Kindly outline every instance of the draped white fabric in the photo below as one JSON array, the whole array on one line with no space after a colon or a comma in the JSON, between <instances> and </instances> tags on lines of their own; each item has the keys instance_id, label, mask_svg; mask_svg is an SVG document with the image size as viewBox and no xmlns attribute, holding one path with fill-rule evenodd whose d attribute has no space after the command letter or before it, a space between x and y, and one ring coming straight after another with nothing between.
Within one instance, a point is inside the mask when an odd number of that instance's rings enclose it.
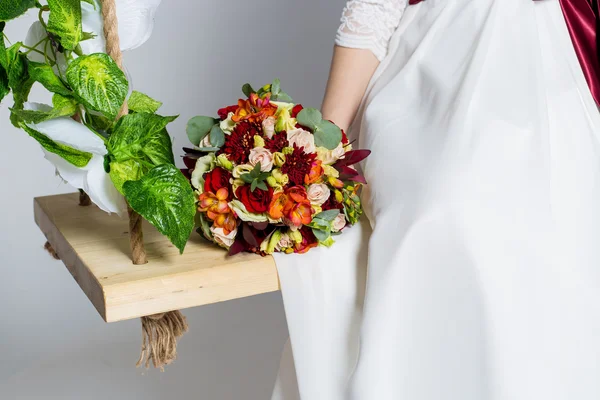
<instances>
[{"instance_id":1,"label":"draped white fabric","mask_svg":"<svg viewBox=\"0 0 600 400\"><path fill-rule=\"evenodd\" d=\"M575 55L557 0L428 0L407 9L390 44L390 50L373 79L352 133L360 135L360 147L374 151L363 167L370 186L362 193L369 220L344 232L332 249L316 249L302 256L277 256L291 345L285 353L272 400L397 400L598 400L600 394L600 118Z\"/></svg>"}]
</instances>

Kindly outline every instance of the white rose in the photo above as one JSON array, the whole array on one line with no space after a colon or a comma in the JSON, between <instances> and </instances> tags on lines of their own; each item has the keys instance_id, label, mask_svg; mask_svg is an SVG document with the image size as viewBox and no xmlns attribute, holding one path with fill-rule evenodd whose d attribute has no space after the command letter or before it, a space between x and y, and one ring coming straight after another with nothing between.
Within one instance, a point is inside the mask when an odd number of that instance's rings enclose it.
<instances>
[{"instance_id":1,"label":"white rose","mask_svg":"<svg viewBox=\"0 0 600 400\"><path fill-rule=\"evenodd\" d=\"M311 203L311 204L320 206L326 202L329 198L331 193L327 185L323 184L312 184L308 187L307 194L308 199Z\"/></svg>"},{"instance_id":2,"label":"white rose","mask_svg":"<svg viewBox=\"0 0 600 400\"><path fill-rule=\"evenodd\" d=\"M276 120L273 116L271 116L267 118L262 122L263 132L268 139L272 138L275 132L275 128Z\"/></svg>"},{"instance_id":3,"label":"white rose","mask_svg":"<svg viewBox=\"0 0 600 400\"><path fill-rule=\"evenodd\" d=\"M340 141L340 143L334 150L329 150L323 147L318 147L316 150L317 154L317 158L323 162L323 164L328 165L334 164L334 163L345 155L345 150L343 145Z\"/></svg>"},{"instance_id":4,"label":"white rose","mask_svg":"<svg viewBox=\"0 0 600 400\"><path fill-rule=\"evenodd\" d=\"M207 172L212 170L215 166L215 157L214 153L210 153L205 156L199 158L196 163L195 167L192 173L191 180L192 185L201 193L203 192L204 182L203 175Z\"/></svg>"},{"instance_id":5,"label":"white rose","mask_svg":"<svg viewBox=\"0 0 600 400\"><path fill-rule=\"evenodd\" d=\"M287 233L283 233L285 234L282 234L280 239L276 246L276 250L279 251L283 249L285 249L293 247L294 243L293 241Z\"/></svg>"},{"instance_id":6,"label":"white rose","mask_svg":"<svg viewBox=\"0 0 600 400\"><path fill-rule=\"evenodd\" d=\"M290 146L296 145L298 147L303 147L305 153L314 153L316 150L314 139L314 135L311 133L302 129L296 129L287 131L287 138Z\"/></svg>"},{"instance_id":7,"label":"white rose","mask_svg":"<svg viewBox=\"0 0 600 400\"><path fill-rule=\"evenodd\" d=\"M222 131L226 134L231 134L236 124L236 122L232 120L232 118L235 114L231 111L228 115L228 117L224 120L220 122L220 127Z\"/></svg>"},{"instance_id":8,"label":"white rose","mask_svg":"<svg viewBox=\"0 0 600 400\"><path fill-rule=\"evenodd\" d=\"M332 224L332 231L334 232L338 232L342 230L346 225L346 221L345 214L341 213L337 215Z\"/></svg>"},{"instance_id":9,"label":"white rose","mask_svg":"<svg viewBox=\"0 0 600 400\"><path fill-rule=\"evenodd\" d=\"M273 156L271 152L267 149L262 147L253 148L250 152L249 157L249 161L250 165L255 166L259 163L261 166L261 171L266 172L270 171L273 167Z\"/></svg>"},{"instance_id":10,"label":"white rose","mask_svg":"<svg viewBox=\"0 0 600 400\"><path fill-rule=\"evenodd\" d=\"M213 225L210 229L213 235L214 240L220 245L229 248L234 243L237 232L236 228L227 235L225 235L223 228L216 227Z\"/></svg>"}]
</instances>

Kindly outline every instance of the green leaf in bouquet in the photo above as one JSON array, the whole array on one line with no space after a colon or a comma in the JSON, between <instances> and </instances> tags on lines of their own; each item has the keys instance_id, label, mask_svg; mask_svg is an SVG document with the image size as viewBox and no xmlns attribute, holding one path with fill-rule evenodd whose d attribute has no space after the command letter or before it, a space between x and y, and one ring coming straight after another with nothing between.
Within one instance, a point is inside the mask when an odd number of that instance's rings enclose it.
<instances>
[{"instance_id":1,"label":"green leaf in bouquet","mask_svg":"<svg viewBox=\"0 0 600 400\"><path fill-rule=\"evenodd\" d=\"M314 131L314 137L316 146L324 147L330 150L334 149L341 143L342 137L342 132L340 128L334 124L326 120L324 120L319 123Z\"/></svg>"},{"instance_id":2,"label":"green leaf in bouquet","mask_svg":"<svg viewBox=\"0 0 600 400\"><path fill-rule=\"evenodd\" d=\"M122 193L124 181L138 179L155 166L166 164L174 164L171 139L166 129L166 125L178 117L165 117L154 114L144 113L134 113L122 117L117 123L107 143L107 148L114 160L111 164L111 178L117 189Z\"/></svg>"},{"instance_id":3,"label":"green leaf in bouquet","mask_svg":"<svg viewBox=\"0 0 600 400\"><path fill-rule=\"evenodd\" d=\"M60 42L63 47L68 50L74 50L82 38L82 19L81 4L80 0L48 0L48 5L50 9L50 14L48 20L47 31L59 37Z\"/></svg>"},{"instance_id":4,"label":"green leaf in bouquet","mask_svg":"<svg viewBox=\"0 0 600 400\"><path fill-rule=\"evenodd\" d=\"M204 216L201 212L197 212L195 218L195 225L198 229L197 231L198 233L203 235L206 239L212 241L213 236L211 231L210 230L210 224L208 220Z\"/></svg>"},{"instance_id":5,"label":"green leaf in bouquet","mask_svg":"<svg viewBox=\"0 0 600 400\"><path fill-rule=\"evenodd\" d=\"M291 103L293 102L293 99L286 93L282 91L281 91L271 100L275 101Z\"/></svg>"},{"instance_id":6,"label":"green leaf in bouquet","mask_svg":"<svg viewBox=\"0 0 600 400\"><path fill-rule=\"evenodd\" d=\"M260 182L255 186L258 188L264 191L268 191L268 188L264 181Z\"/></svg>"},{"instance_id":7,"label":"green leaf in bouquet","mask_svg":"<svg viewBox=\"0 0 600 400\"><path fill-rule=\"evenodd\" d=\"M25 124L21 123L20 127L24 130L42 146L46 150L59 156L75 166L80 168L84 167L88 164L92 157L91 153L81 151L55 142L39 132L26 126Z\"/></svg>"},{"instance_id":8,"label":"green leaf in bouquet","mask_svg":"<svg viewBox=\"0 0 600 400\"><path fill-rule=\"evenodd\" d=\"M314 216L313 219L315 218L330 222L334 221L336 217L341 213L338 209L332 209L330 210L322 211Z\"/></svg>"},{"instance_id":9,"label":"green leaf in bouquet","mask_svg":"<svg viewBox=\"0 0 600 400\"><path fill-rule=\"evenodd\" d=\"M197 116L192 118L188 121L186 129L187 135L191 143L195 146L199 146L200 142L208 135L213 127L217 122L217 120L211 117L203 116Z\"/></svg>"},{"instance_id":10,"label":"green leaf in bouquet","mask_svg":"<svg viewBox=\"0 0 600 400\"><path fill-rule=\"evenodd\" d=\"M313 228L312 230L314 235L319 241L320 242L327 242L330 237L331 237L331 233L329 232L318 229Z\"/></svg>"},{"instance_id":11,"label":"green leaf in bouquet","mask_svg":"<svg viewBox=\"0 0 600 400\"><path fill-rule=\"evenodd\" d=\"M153 168L139 180L126 182L123 187L126 199L133 209L153 225L173 243L182 253L194 227L196 211L194 193L188 181L174 165L167 164Z\"/></svg>"},{"instance_id":12,"label":"green leaf in bouquet","mask_svg":"<svg viewBox=\"0 0 600 400\"><path fill-rule=\"evenodd\" d=\"M35 7L36 1L34 0L2 0L0 3L0 21L6 21L14 19L20 16L25 13L29 9Z\"/></svg>"},{"instance_id":13,"label":"green leaf in bouquet","mask_svg":"<svg viewBox=\"0 0 600 400\"><path fill-rule=\"evenodd\" d=\"M220 128L219 124L215 124L217 125L214 125L210 132L210 143L212 147L221 148L225 143L225 135L221 128Z\"/></svg>"},{"instance_id":14,"label":"green leaf in bouquet","mask_svg":"<svg viewBox=\"0 0 600 400\"><path fill-rule=\"evenodd\" d=\"M59 77L55 74L53 69L50 65L46 64L29 61L29 72L30 76L33 81L41 83L46 89L53 93L57 93L64 96L72 96L73 92L66 87Z\"/></svg>"},{"instance_id":15,"label":"green leaf in bouquet","mask_svg":"<svg viewBox=\"0 0 600 400\"><path fill-rule=\"evenodd\" d=\"M299 112L297 116L297 120L299 124L312 130L315 130L322 120L322 115L320 111L316 109L312 108L306 108Z\"/></svg>"},{"instance_id":16,"label":"green leaf in bouquet","mask_svg":"<svg viewBox=\"0 0 600 400\"><path fill-rule=\"evenodd\" d=\"M281 91L281 83L279 79L275 79L271 85L271 92L273 96L277 96Z\"/></svg>"},{"instance_id":17,"label":"green leaf in bouquet","mask_svg":"<svg viewBox=\"0 0 600 400\"><path fill-rule=\"evenodd\" d=\"M86 56L79 57L69 65L66 74L66 78L68 83L85 105L94 110L101 112L111 119L115 119L125 100L128 90L128 83L125 75L117 65L108 55L101 53L97 53Z\"/></svg>"},{"instance_id":18,"label":"green leaf in bouquet","mask_svg":"<svg viewBox=\"0 0 600 400\"><path fill-rule=\"evenodd\" d=\"M71 98L64 97L56 93L53 97L53 108L48 111L27 110L21 109L11 109L11 112L17 116L22 121L28 123L35 123L35 124L55 118L67 116L71 116L77 112L77 103Z\"/></svg>"},{"instance_id":19,"label":"green leaf in bouquet","mask_svg":"<svg viewBox=\"0 0 600 400\"><path fill-rule=\"evenodd\" d=\"M243 85L242 90L243 94L247 97L250 97L251 94L256 92L249 83L247 83Z\"/></svg>"},{"instance_id":20,"label":"green leaf in bouquet","mask_svg":"<svg viewBox=\"0 0 600 400\"><path fill-rule=\"evenodd\" d=\"M128 103L129 110L136 112L140 112L155 113L162 105L162 103L158 101L153 99L147 95L143 93L137 91L133 91L129 98Z\"/></svg>"},{"instance_id":21,"label":"green leaf in bouquet","mask_svg":"<svg viewBox=\"0 0 600 400\"><path fill-rule=\"evenodd\" d=\"M202 152L215 152L219 150L221 148L213 147L197 147L195 150Z\"/></svg>"}]
</instances>

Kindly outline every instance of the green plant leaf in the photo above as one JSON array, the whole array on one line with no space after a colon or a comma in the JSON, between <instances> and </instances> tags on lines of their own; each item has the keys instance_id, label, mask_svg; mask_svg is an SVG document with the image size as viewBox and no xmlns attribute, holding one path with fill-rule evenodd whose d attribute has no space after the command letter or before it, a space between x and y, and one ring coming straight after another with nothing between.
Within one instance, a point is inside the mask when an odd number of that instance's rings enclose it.
<instances>
[{"instance_id":1,"label":"green plant leaf","mask_svg":"<svg viewBox=\"0 0 600 400\"><path fill-rule=\"evenodd\" d=\"M273 98L271 99L274 101L286 102L291 103L293 102L293 99L286 93L281 91Z\"/></svg>"},{"instance_id":2,"label":"green plant leaf","mask_svg":"<svg viewBox=\"0 0 600 400\"><path fill-rule=\"evenodd\" d=\"M69 65L66 74L67 82L84 104L93 110L101 112L111 119L115 119L125 100L128 90L128 83L125 75L108 55L101 53L97 53L91 55L79 57Z\"/></svg>"},{"instance_id":3,"label":"green plant leaf","mask_svg":"<svg viewBox=\"0 0 600 400\"><path fill-rule=\"evenodd\" d=\"M82 19L81 4L80 0L48 0L48 5L50 9L50 14L48 20L47 31L59 37L60 42L63 47L68 50L74 50L82 38Z\"/></svg>"},{"instance_id":4,"label":"green plant leaf","mask_svg":"<svg viewBox=\"0 0 600 400\"><path fill-rule=\"evenodd\" d=\"M281 83L279 79L275 79L271 85L271 92L273 96L277 96L281 91Z\"/></svg>"},{"instance_id":5,"label":"green plant leaf","mask_svg":"<svg viewBox=\"0 0 600 400\"><path fill-rule=\"evenodd\" d=\"M208 135L213 127L217 122L214 118L205 116L197 116L190 119L187 124L186 130L188 137L190 141L193 145L198 146L203 139Z\"/></svg>"},{"instance_id":6,"label":"green plant leaf","mask_svg":"<svg viewBox=\"0 0 600 400\"><path fill-rule=\"evenodd\" d=\"M182 253L194 227L196 210L194 194L189 182L175 166L167 164L153 168L139 180L126 182L123 187L126 199L133 209L152 224L174 244Z\"/></svg>"},{"instance_id":7,"label":"green plant leaf","mask_svg":"<svg viewBox=\"0 0 600 400\"><path fill-rule=\"evenodd\" d=\"M12 110L21 110L28 97L34 82L29 76L28 67L28 61L25 55L19 52L19 50L21 43L17 42L6 51L8 66L9 64L8 75L8 79L9 87L12 89L14 102ZM19 127L20 122L17 115L12 112L10 118L14 126Z\"/></svg>"},{"instance_id":8,"label":"green plant leaf","mask_svg":"<svg viewBox=\"0 0 600 400\"><path fill-rule=\"evenodd\" d=\"M334 124L326 120L324 120L319 123L314 131L314 137L316 146L324 147L330 150L334 149L341 143L342 137L342 133L340 128Z\"/></svg>"},{"instance_id":9,"label":"green plant leaf","mask_svg":"<svg viewBox=\"0 0 600 400\"><path fill-rule=\"evenodd\" d=\"M338 209L333 209L329 210L323 211L314 216L313 219L321 219L325 221L330 222L334 221L335 219L339 214L340 213Z\"/></svg>"},{"instance_id":10,"label":"green plant leaf","mask_svg":"<svg viewBox=\"0 0 600 400\"><path fill-rule=\"evenodd\" d=\"M11 112L17 116L22 121L28 123L35 123L35 124L52 119L65 116L71 116L77 112L77 103L71 98L64 97L56 93L53 97L53 109L49 111L42 111L18 109L11 109Z\"/></svg>"},{"instance_id":11,"label":"green plant leaf","mask_svg":"<svg viewBox=\"0 0 600 400\"><path fill-rule=\"evenodd\" d=\"M329 239L331 235L330 232L328 232L321 230L313 228L312 231L315 236L319 241L320 242L325 242Z\"/></svg>"},{"instance_id":12,"label":"green plant leaf","mask_svg":"<svg viewBox=\"0 0 600 400\"><path fill-rule=\"evenodd\" d=\"M317 128L318 124L323 120L321 112L319 110L312 108L304 108L297 116L297 120L299 124L303 126L313 130Z\"/></svg>"},{"instance_id":13,"label":"green plant leaf","mask_svg":"<svg viewBox=\"0 0 600 400\"><path fill-rule=\"evenodd\" d=\"M225 143L225 135L218 124L214 125L210 132L210 143L212 147L214 147L221 148Z\"/></svg>"},{"instance_id":14,"label":"green plant leaf","mask_svg":"<svg viewBox=\"0 0 600 400\"><path fill-rule=\"evenodd\" d=\"M240 177L244 182L248 184L252 184L254 181L255 180L254 177L252 177L250 173L245 173L247 174L242 174Z\"/></svg>"},{"instance_id":15,"label":"green plant leaf","mask_svg":"<svg viewBox=\"0 0 600 400\"><path fill-rule=\"evenodd\" d=\"M53 69L50 65L46 64L29 61L29 72L30 76L33 81L41 83L46 89L53 93L57 93L64 96L72 96L73 92L66 87L59 77L55 75Z\"/></svg>"},{"instance_id":16,"label":"green plant leaf","mask_svg":"<svg viewBox=\"0 0 600 400\"><path fill-rule=\"evenodd\" d=\"M153 99L147 95L137 91L133 91L128 100L128 106L130 111L139 112L155 113L162 105L162 103Z\"/></svg>"},{"instance_id":17,"label":"green plant leaf","mask_svg":"<svg viewBox=\"0 0 600 400\"><path fill-rule=\"evenodd\" d=\"M50 152L56 154L75 166L81 168L86 166L92 158L92 154L87 152L83 152L55 142L39 132L26 126L25 124L21 123L20 127L23 129L45 149Z\"/></svg>"},{"instance_id":18,"label":"green plant leaf","mask_svg":"<svg viewBox=\"0 0 600 400\"><path fill-rule=\"evenodd\" d=\"M117 189L122 193L124 181L137 180L155 166L166 164L174 164L171 139L166 129L166 125L178 117L165 117L154 114L144 113L134 113L122 117L117 123L107 142L107 149L114 159L111 163L111 178Z\"/></svg>"},{"instance_id":19,"label":"green plant leaf","mask_svg":"<svg viewBox=\"0 0 600 400\"><path fill-rule=\"evenodd\" d=\"M81 0L81 1L89 4L93 6L95 11L97 9L96 4L94 1L95 0Z\"/></svg>"},{"instance_id":20,"label":"green plant leaf","mask_svg":"<svg viewBox=\"0 0 600 400\"><path fill-rule=\"evenodd\" d=\"M207 240L211 240L212 241L213 236L211 231L210 230L210 225L209 221L205 218L203 214L199 212L197 212L195 218L195 224L198 228L197 232L203 235Z\"/></svg>"},{"instance_id":21,"label":"green plant leaf","mask_svg":"<svg viewBox=\"0 0 600 400\"><path fill-rule=\"evenodd\" d=\"M0 21L6 21L11 20L20 16L26 12L30 8L35 7L35 0L2 0L0 3Z\"/></svg>"},{"instance_id":22,"label":"green plant leaf","mask_svg":"<svg viewBox=\"0 0 600 400\"><path fill-rule=\"evenodd\" d=\"M258 183L256 180L253 180L251 183L251 191L254 192L257 187Z\"/></svg>"},{"instance_id":23,"label":"green plant leaf","mask_svg":"<svg viewBox=\"0 0 600 400\"><path fill-rule=\"evenodd\" d=\"M256 187L264 191L268 191L268 188L264 181L263 183L262 181L257 183Z\"/></svg>"},{"instance_id":24,"label":"green plant leaf","mask_svg":"<svg viewBox=\"0 0 600 400\"><path fill-rule=\"evenodd\" d=\"M242 90L243 94L247 97L250 97L251 94L256 92L255 91L249 83L247 83L243 85Z\"/></svg>"},{"instance_id":25,"label":"green plant leaf","mask_svg":"<svg viewBox=\"0 0 600 400\"><path fill-rule=\"evenodd\" d=\"M5 96L9 94L10 90L9 86L8 77L6 70L0 65L0 102L2 101Z\"/></svg>"}]
</instances>

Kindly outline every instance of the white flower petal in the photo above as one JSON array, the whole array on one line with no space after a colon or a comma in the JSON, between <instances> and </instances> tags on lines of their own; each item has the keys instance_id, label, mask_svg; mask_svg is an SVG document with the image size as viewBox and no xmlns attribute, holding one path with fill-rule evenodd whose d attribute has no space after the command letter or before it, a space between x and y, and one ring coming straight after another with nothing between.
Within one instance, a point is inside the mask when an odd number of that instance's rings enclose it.
<instances>
[{"instance_id":1,"label":"white flower petal","mask_svg":"<svg viewBox=\"0 0 600 400\"><path fill-rule=\"evenodd\" d=\"M55 154L42 149L45 155L45 158L56 167L56 171L59 176L67 183L74 187L79 189L84 187L84 183L87 172L87 167L81 168L76 167L65 160L61 157Z\"/></svg>"},{"instance_id":2,"label":"white flower petal","mask_svg":"<svg viewBox=\"0 0 600 400\"><path fill-rule=\"evenodd\" d=\"M109 213L116 213L120 215L124 214L126 210L126 204L123 196L117 190L111 180L109 175L104 171L104 161L102 156L94 156L86 168L88 170L84 184L84 189L92 201L102 210Z\"/></svg>"},{"instance_id":3,"label":"white flower petal","mask_svg":"<svg viewBox=\"0 0 600 400\"><path fill-rule=\"evenodd\" d=\"M38 51L29 51L27 58L32 61L42 63L46 63L46 57L42 54L45 52L49 60L55 60L51 50L51 44L46 42L40 43L43 39L47 37L47 34L43 26L40 21L36 21L31 26L23 43L27 46L35 49ZM63 53L56 53L56 64L53 68L54 72L59 75L59 68L61 73L64 74L67 68L67 63Z\"/></svg>"},{"instance_id":4,"label":"white flower petal","mask_svg":"<svg viewBox=\"0 0 600 400\"><path fill-rule=\"evenodd\" d=\"M123 51L134 49L140 46L148 40L151 35L153 29L155 12L160 3L160 0L117 0L116 3L119 28L120 46ZM106 52L100 4L96 1L96 9L90 4L82 3L82 23L83 31L92 33L97 36L93 39L81 42L81 46L84 54L90 54L100 52Z\"/></svg>"},{"instance_id":5,"label":"white flower petal","mask_svg":"<svg viewBox=\"0 0 600 400\"><path fill-rule=\"evenodd\" d=\"M55 142L66 145L81 151L90 152L94 154L103 155L107 154L107 150L103 140L96 134L84 125L68 117L61 117L38 123L28 123L27 126L43 134ZM37 103L26 103L23 107L27 110L48 111L49 106Z\"/></svg>"}]
</instances>

